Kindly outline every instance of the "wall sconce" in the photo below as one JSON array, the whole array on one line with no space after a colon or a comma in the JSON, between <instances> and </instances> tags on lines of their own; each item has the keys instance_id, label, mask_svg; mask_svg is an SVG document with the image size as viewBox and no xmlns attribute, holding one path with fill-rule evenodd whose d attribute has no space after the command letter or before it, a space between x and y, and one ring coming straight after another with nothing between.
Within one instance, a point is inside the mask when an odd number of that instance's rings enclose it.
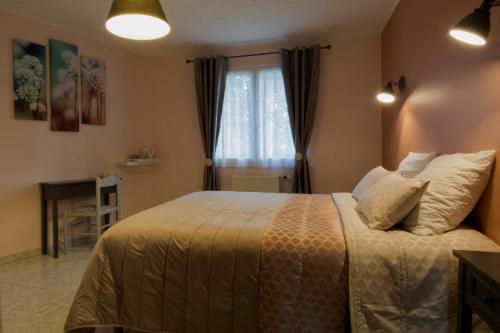
<instances>
[{"instance_id":1,"label":"wall sconce","mask_svg":"<svg viewBox=\"0 0 500 333\"><path fill-rule=\"evenodd\" d=\"M401 76L401 77L397 82L393 81L388 81L386 85L383 90L379 92L379 93L376 97L378 101L384 104L390 104L394 102L395 102L396 98L394 90L395 85L398 88L399 92L403 92L405 88L406 82L405 76Z\"/></svg>"},{"instance_id":2,"label":"wall sconce","mask_svg":"<svg viewBox=\"0 0 500 333\"><path fill-rule=\"evenodd\" d=\"M491 8L495 6L500 6L500 1L490 0L483 0L482 4L470 14L465 17L456 24L449 32L452 37L460 42L475 46L483 46L487 43L487 39L490 33L490 22Z\"/></svg>"}]
</instances>

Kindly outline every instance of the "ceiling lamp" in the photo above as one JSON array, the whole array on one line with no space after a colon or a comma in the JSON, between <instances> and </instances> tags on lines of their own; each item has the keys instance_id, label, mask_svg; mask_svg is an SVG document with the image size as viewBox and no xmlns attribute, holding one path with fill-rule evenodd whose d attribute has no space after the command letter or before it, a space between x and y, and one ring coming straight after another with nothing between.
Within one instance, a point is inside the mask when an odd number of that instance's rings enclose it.
<instances>
[{"instance_id":1,"label":"ceiling lamp","mask_svg":"<svg viewBox=\"0 0 500 333\"><path fill-rule=\"evenodd\" d=\"M488 37L490 33L490 23L491 7L500 5L500 1L488 0L484 0L479 8L476 9L470 14L465 17L454 26L449 32L452 37L457 40L464 43L475 46L482 46L486 45Z\"/></svg>"},{"instance_id":2,"label":"ceiling lamp","mask_svg":"<svg viewBox=\"0 0 500 333\"><path fill-rule=\"evenodd\" d=\"M390 104L394 102L395 102L396 98L394 90L394 86L397 86L400 92L404 91L406 83L405 77L403 75L398 81L397 83L393 81L388 81L386 85L382 91L377 95L377 100L381 103L386 104Z\"/></svg>"},{"instance_id":3,"label":"ceiling lamp","mask_svg":"<svg viewBox=\"0 0 500 333\"><path fill-rule=\"evenodd\" d=\"M171 29L159 0L113 0L106 24L106 29L115 35L128 39L139 40L152 40L164 37L169 33Z\"/></svg>"}]
</instances>

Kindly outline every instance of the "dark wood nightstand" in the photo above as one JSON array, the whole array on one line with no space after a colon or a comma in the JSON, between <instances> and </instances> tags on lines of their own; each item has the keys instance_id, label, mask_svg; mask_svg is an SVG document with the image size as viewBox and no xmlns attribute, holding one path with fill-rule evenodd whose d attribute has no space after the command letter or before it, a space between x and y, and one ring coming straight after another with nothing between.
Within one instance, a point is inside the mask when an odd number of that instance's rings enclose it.
<instances>
[{"instance_id":1,"label":"dark wood nightstand","mask_svg":"<svg viewBox=\"0 0 500 333\"><path fill-rule=\"evenodd\" d=\"M472 328L472 312L476 313L496 332L500 332L500 252L496 253L492 252L462 251L456 250L452 252L459 260L458 314L458 321L457 332L471 332Z\"/></svg>"}]
</instances>

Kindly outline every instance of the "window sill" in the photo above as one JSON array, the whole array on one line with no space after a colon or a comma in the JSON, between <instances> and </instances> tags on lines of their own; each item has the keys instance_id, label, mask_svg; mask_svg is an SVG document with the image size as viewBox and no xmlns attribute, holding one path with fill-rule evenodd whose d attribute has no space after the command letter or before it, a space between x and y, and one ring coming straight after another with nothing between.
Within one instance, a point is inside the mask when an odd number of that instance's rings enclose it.
<instances>
[{"instance_id":1,"label":"window sill","mask_svg":"<svg viewBox=\"0 0 500 333\"><path fill-rule=\"evenodd\" d=\"M293 169L295 165L294 159L276 159L253 161L255 160L248 160L226 159L223 160L219 159L215 161L216 168L229 168L238 169L242 168L259 169Z\"/></svg>"}]
</instances>

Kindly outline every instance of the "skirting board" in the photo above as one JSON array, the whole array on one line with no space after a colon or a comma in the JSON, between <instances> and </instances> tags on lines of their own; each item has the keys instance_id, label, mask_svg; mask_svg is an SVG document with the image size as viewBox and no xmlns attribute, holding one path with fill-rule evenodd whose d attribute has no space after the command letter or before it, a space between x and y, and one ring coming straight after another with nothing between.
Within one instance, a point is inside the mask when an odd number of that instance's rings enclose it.
<instances>
[{"instance_id":1,"label":"skirting board","mask_svg":"<svg viewBox=\"0 0 500 333\"><path fill-rule=\"evenodd\" d=\"M39 248L35 249L17 253L10 255L0 257L0 266L13 262L27 259L41 255L41 249Z\"/></svg>"}]
</instances>

